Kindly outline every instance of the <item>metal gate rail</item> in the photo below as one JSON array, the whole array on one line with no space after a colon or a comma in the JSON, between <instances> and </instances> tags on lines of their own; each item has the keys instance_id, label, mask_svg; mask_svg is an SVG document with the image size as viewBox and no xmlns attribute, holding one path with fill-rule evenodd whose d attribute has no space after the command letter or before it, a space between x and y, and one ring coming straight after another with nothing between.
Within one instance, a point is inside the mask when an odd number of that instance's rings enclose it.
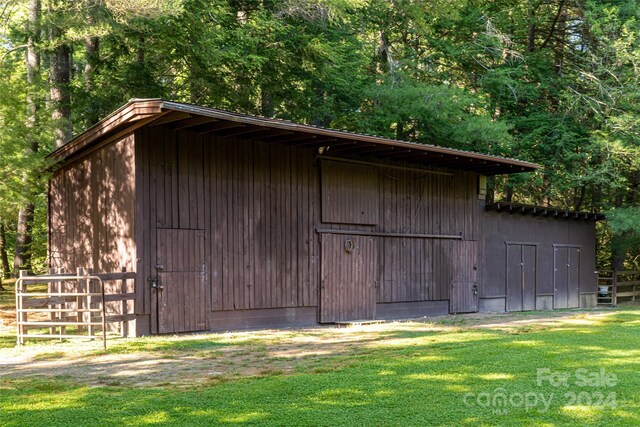
<instances>
[{"instance_id":1,"label":"metal gate rail","mask_svg":"<svg viewBox=\"0 0 640 427\"><path fill-rule=\"evenodd\" d=\"M17 344L22 346L27 338L68 339L101 339L105 350L107 346L107 324L114 322L125 322L136 316L125 314L127 301L134 299L135 294L127 293L105 295L105 280L122 280L124 288L126 280L135 278L135 273L128 272L97 274L88 273L80 267L75 275L62 273L36 276L29 276L26 271L21 271L15 285L16 309ZM121 301L123 314L108 317L106 305L110 301ZM47 285L47 291L29 291L28 285ZM49 333L28 333L29 329L44 329L49 327ZM67 282L76 282L70 289L62 284ZM75 333L67 331L67 326L76 327ZM92 289L91 283L97 283L99 290ZM100 335L95 333L96 326L101 329ZM35 319L28 315L42 315ZM46 314L49 319L42 319ZM87 334L83 334L86 328Z\"/></svg>"}]
</instances>

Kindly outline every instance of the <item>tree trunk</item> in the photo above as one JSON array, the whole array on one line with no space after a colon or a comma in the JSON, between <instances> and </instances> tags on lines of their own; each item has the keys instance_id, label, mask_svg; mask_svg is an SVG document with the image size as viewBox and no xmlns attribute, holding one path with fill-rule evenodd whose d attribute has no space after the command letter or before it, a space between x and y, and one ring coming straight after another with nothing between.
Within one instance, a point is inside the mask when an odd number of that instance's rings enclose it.
<instances>
[{"instance_id":1,"label":"tree trunk","mask_svg":"<svg viewBox=\"0 0 640 427\"><path fill-rule=\"evenodd\" d=\"M26 97L27 109L26 127L27 133L27 145L24 152L28 156L38 151L39 147L37 124L39 105L37 97L37 91L39 84L40 58L35 44L40 31L39 26L41 7L40 0L30 0L29 9L29 17L27 25L28 40L25 60L27 84L28 88ZM34 205L30 201L19 210L14 255L14 272L29 267L31 259L30 248L32 240L31 233L33 219ZM26 183L28 179L25 173L22 180Z\"/></svg>"},{"instance_id":2,"label":"tree trunk","mask_svg":"<svg viewBox=\"0 0 640 427\"><path fill-rule=\"evenodd\" d=\"M626 256L626 249L621 248L616 245L613 245L611 264L611 269L614 271L624 271L624 260Z\"/></svg>"},{"instance_id":3,"label":"tree trunk","mask_svg":"<svg viewBox=\"0 0 640 427\"><path fill-rule=\"evenodd\" d=\"M22 269L29 269L31 261L31 249L32 237L31 233L34 215L34 207L33 203L29 203L19 210L16 237L14 263L14 271L16 272Z\"/></svg>"},{"instance_id":4,"label":"tree trunk","mask_svg":"<svg viewBox=\"0 0 640 427\"><path fill-rule=\"evenodd\" d=\"M527 49L528 52L533 52L535 49L536 26L536 25L532 23L530 23L528 32Z\"/></svg>"},{"instance_id":5,"label":"tree trunk","mask_svg":"<svg viewBox=\"0 0 640 427\"><path fill-rule=\"evenodd\" d=\"M266 87L266 85L261 85L261 115L265 117L274 117L274 110L272 101L272 97L270 91Z\"/></svg>"},{"instance_id":6,"label":"tree trunk","mask_svg":"<svg viewBox=\"0 0 640 427\"><path fill-rule=\"evenodd\" d=\"M505 183L503 191L502 200L508 203L511 203L513 199L513 188L511 184L509 182L509 178Z\"/></svg>"},{"instance_id":7,"label":"tree trunk","mask_svg":"<svg viewBox=\"0 0 640 427\"><path fill-rule=\"evenodd\" d=\"M86 62L84 70L85 84L85 89L90 100L89 102L87 114L85 118L85 125L87 128L98 122L100 116L99 111L99 106L92 94L95 88L95 77L96 69L99 59L99 37L87 36L85 39Z\"/></svg>"},{"instance_id":8,"label":"tree trunk","mask_svg":"<svg viewBox=\"0 0 640 427\"><path fill-rule=\"evenodd\" d=\"M55 146L60 147L71 138L72 134L70 116L71 116L70 97L70 49L68 44L62 43L54 49L51 58L50 83L50 96L52 103L52 118L54 122L54 130Z\"/></svg>"},{"instance_id":9,"label":"tree trunk","mask_svg":"<svg viewBox=\"0 0 640 427\"><path fill-rule=\"evenodd\" d=\"M378 35L378 44L376 52L378 61L377 62L377 74L383 74L386 72L391 70L390 57L390 44L387 35L381 30Z\"/></svg>"},{"instance_id":10,"label":"tree trunk","mask_svg":"<svg viewBox=\"0 0 640 427\"><path fill-rule=\"evenodd\" d=\"M541 206L548 207L550 207L551 203L549 195L549 190L551 187L552 181L551 183L551 178L548 174L544 174L543 179L542 197L540 202Z\"/></svg>"},{"instance_id":11,"label":"tree trunk","mask_svg":"<svg viewBox=\"0 0 640 427\"><path fill-rule=\"evenodd\" d=\"M558 40L555 51L556 74L559 76L562 76L564 70L565 52L564 53L565 48L567 33L567 13L566 8L563 7L564 3L565 2L561 2L559 16L557 20L557 38Z\"/></svg>"},{"instance_id":12,"label":"tree trunk","mask_svg":"<svg viewBox=\"0 0 640 427\"><path fill-rule=\"evenodd\" d=\"M54 25L49 26L49 41L53 47L50 59L50 98L52 106L52 117L54 124L54 138L56 147L60 147L72 137L71 119L70 91L71 63L71 51L70 46L67 41L63 39L61 29ZM49 7L49 11L53 16L58 15L62 15L65 5L59 2L53 3Z\"/></svg>"},{"instance_id":13,"label":"tree trunk","mask_svg":"<svg viewBox=\"0 0 640 427\"><path fill-rule=\"evenodd\" d=\"M6 230L3 222L0 219L0 264L2 268L2 275L0 275L0 290L2 290L2 279L6 279L10 277L11 270L8 259L8 255L6 245Z\"/></svg>"}]
</instances>

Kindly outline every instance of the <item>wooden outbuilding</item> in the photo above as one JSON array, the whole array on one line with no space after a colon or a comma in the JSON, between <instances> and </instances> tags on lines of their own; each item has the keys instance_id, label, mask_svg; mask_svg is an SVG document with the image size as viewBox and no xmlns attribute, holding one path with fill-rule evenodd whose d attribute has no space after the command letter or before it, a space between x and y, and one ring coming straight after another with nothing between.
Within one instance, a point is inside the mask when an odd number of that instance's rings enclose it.
<instances>
[{"instance_id":1,"label":"wooden outbuilding","mask_svg":"<svg viewBox=\"0 0 640 427\"><path fill-rule=\"evenodd\" d=\"M554 249L557 266L574 257L576 244L580 250L580 276L578 304L590 305L596 289L595 277L586 273L595 260L594 218L554 219L549 214L528 218L485 210L483 187L485 176L533 171L539 166L523 161L339 131L157 99L133 100L50 155L56 163L49 187L49 243L51 267L72 270L79 266L99 271L136 271L134 319L128 328L135 335L375 319L386 319L487 310L518 310L575 306L574 291L568 290L566 304L557 290L549 303L550 283L562 284L565 276L549 276L549 250ZM529 264L531 246L535 246L535 304L531 305L529 297L512 297L516 275L528 275L515 267L518 256Z\"/></svg>"}]
</instances>

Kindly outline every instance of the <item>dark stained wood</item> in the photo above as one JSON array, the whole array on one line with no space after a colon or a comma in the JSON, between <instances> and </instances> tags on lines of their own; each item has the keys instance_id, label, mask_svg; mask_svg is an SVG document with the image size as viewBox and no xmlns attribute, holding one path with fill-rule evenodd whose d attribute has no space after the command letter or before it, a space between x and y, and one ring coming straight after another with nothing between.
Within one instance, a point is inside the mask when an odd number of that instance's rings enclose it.
<instances>
[{"instance_id":1,"label":"dark stained wood","mask_svg":"<svg viewBox=\"0 0 640 427\"><path fill-rule=\"evenodd\" d=\"M119 271L123 266L130 270L135 270L134 262L136 258L134 229L135 211L135 161L133 136L129 136L56 171L51 180L52 189L50 227L50 263L53 268L62 268L68 271L74 271L77 265L81 265L96 271Z\"/></svg>"},{"instance_id":2,"label":"dark stained wood","mask_svg":"<svg viewBox=\"0 0 640 427\"><path fill-rule=\"evenodd\" d=\"M322 161L322 221L328 223L367 224L375 225L379 222L378 171L371 166L330 161Z\"/></svg>"},{"instance_id":3,"label":"dark stained wood","mask_svg":"<svg viewBox=\"0 0 640 427\"><path fill-rule=\"evenodd\" d=\"M568 298L567 304L569 308L576 308L580 306L580 293L581 281L580 277L581 263L581 248L573 246L568 248L569 255L568 282L567 286L568 290L567 294Z\"/></svg>"},{"instance_id":4,"label":"dark stained wood","mask_svg":"<svg viewBox=\"0 0 640 427\"><path fill-rule=\"evenodd\" d=\"M478 278L477 271L478 267L477 250L478 242L472 241L462 241L460 242L449 242L453 245L452 250L453 273L450 298L450 311L453 313L461 313L474 312L478 311Z\"/></svg>"},{"instance_id":5,"label":"dark stained wood","mask_svg":"<svg viewBox=\"0 0 640 427\"><path fill-rule=\"evenodd\" d=\"M207 328L205 307L206 301L204 297L206 284L205 234L203 230L164 229L157 229L157 254L156 261L164 267L157 273L161 289L156 290L158 302L158 333L169 333L202 330Z\"/></svg>"},{"instance_id":6,"label":"dark stained wood","mask_svg":"<svg viewBox=\"0 0 640 427\"><path fill-rule=\"evenodd\" d=\"M344 236L325 234L322 238L321 293L320 314L320 322L329 322L369 319L375 319L377 271L376 265L378 257L377 253L378 245L375 238L360 236ZM349 243L352 251L346 251Z\"/></svg>"},{"instance_id":7,"label":"dark stained wood","mask_svg":"<svg viewBox=\"0 0 640 427\"><path fill-rule=\"evenodd\" d=\"M523 245L522 250L522 267L523 285L522 290L523 294L522 299L522 306L523 310L536 310L536 297L537 275L537 246L531 245Z\"/></svg>"},{"instance_id":8,"label":"dark stained wood","mask_svg":"<svg viewBox=\"0 0 640 427\"><path fill-rule=\"evenodd\" d=\"M507 305L507 311L535 310L536 306L537 262L537 245L532 244L508 242L507 245L506 273Z\"/></svg>"},{"instance_id":9,"label":"dark stained wood","mask_svg":"<svg viewBox=\"0 0 640 427\"><path fill-rule=\"evenodd\" d=\"M580 258L581 248L577 246L560 244L554 245L554 274L553 278L554 290L554 308L575 308L580 306Z\"/></svg>"}]
</instances>

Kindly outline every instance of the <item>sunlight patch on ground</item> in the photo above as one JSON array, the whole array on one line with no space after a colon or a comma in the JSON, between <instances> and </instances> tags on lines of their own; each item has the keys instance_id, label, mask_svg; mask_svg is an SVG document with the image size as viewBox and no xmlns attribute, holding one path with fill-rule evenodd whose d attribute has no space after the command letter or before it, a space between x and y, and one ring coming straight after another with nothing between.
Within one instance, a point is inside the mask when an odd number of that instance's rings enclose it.
<instances>
[{"instance_id":1,"label":"sunlight patch on ground","mask_svg":"<svg viewBox=\"0 0 640 427\"><path fill-rule=\"evenodd\" d=\"M486 380L511 380L515 378L512 374L498 373L489 373L491 374L486 374L478 375L478 379L479 378Z\"/></svg>"},{"instance_id":2,"label":"sunlight patch on ground","mask_svg":"<svg viewBox=\"0 0 640 427\"><path fill-rule=\"evenodd\" d=\"M129 418L128 421L129 424L153 424L166 423L170 421L170 418L166 411L156 411L141 416Z\"/></svg>"},{"instance_id":3,"label":"sunlight patch on ground","mask_svg":"<svg viewBox=\"0 0 640 427\"><path fill-rule=\"evenodd\" d=\"M413 374L405 375L404 377L409 379L416 380L426 380L444 382L462 382L466 381L469 377L469 375L463 374L446 374L442 373L432 374L423 373L419 374Z\"/></svg>"},{"instance_id":4,"label":"sunlight patch on ground","mask_svg":"<svg viewBox=\"0 0 640 427\"><path fill-rule=\"evenodd\" d=\"M531 348L538 347L544 344L542 341L536 340L518 340L520 341L515 341L510 344L511 346L522 347L527 347Z\"/></svg>"},{"instance_id":5,"label":"sunlight patch on ground","mask_svg":"<svg viewBox=\"0 0 640 427\"><path fill-rule=\"evenodd\" d=\"M227 423L237 423L239 424L256 421L260 419L267 418L268 414L264 412L247 412L239 415L224 417L219 420Z\"/></svg>"}]
</instances>

